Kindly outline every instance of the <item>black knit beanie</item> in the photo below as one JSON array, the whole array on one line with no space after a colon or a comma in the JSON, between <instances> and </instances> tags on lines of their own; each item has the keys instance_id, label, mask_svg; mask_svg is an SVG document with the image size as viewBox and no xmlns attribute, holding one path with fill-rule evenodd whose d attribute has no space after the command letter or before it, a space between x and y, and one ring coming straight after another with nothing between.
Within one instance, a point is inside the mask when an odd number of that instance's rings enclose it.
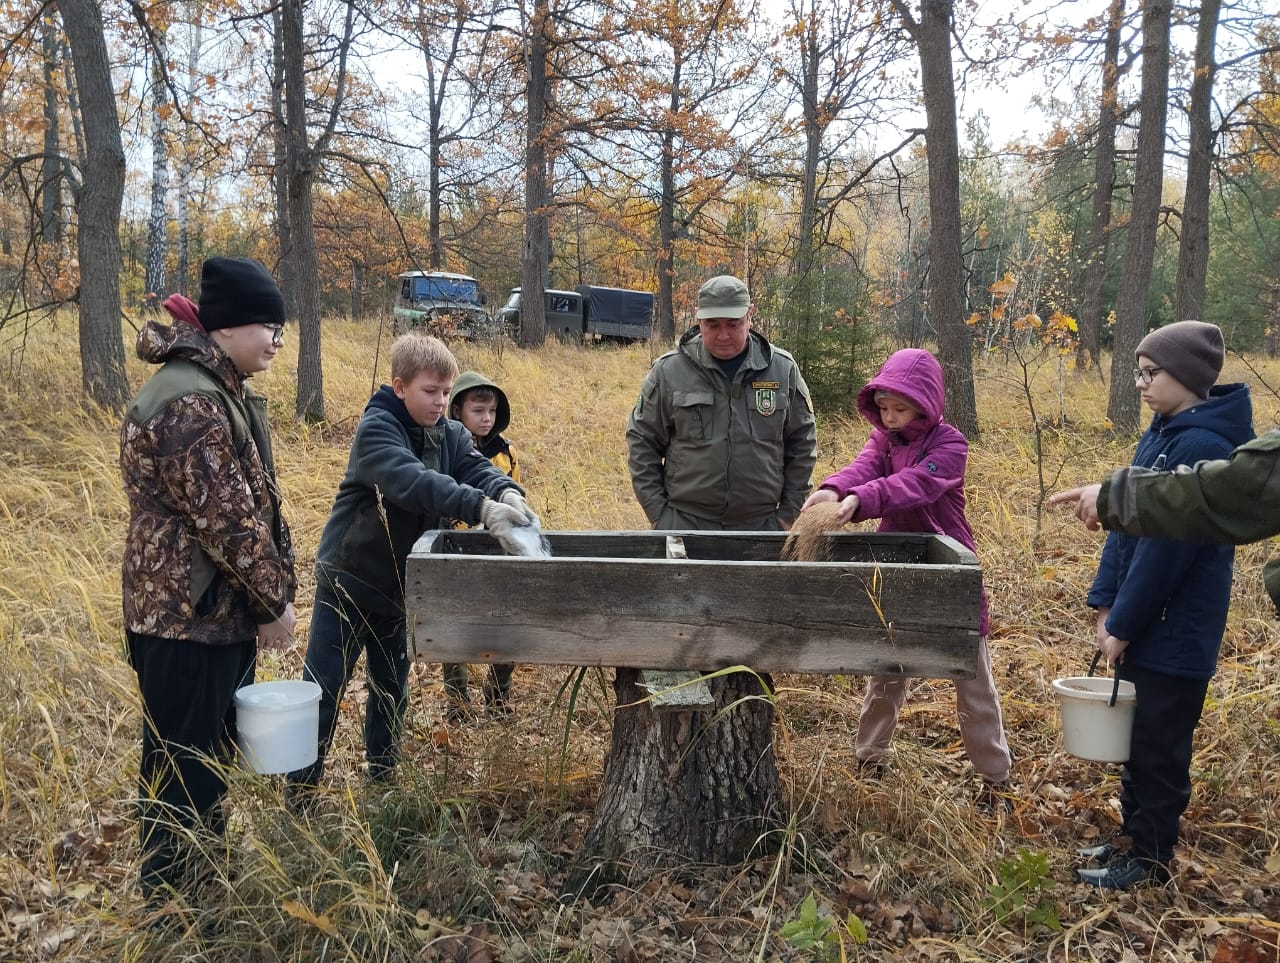
<instances>
[{"instance_id":1,"label":"black knit beanie","mask_svg":"<svg viewBox=\"0 0 1280 963\"><path fill-rule=\"evenodd\" d=\"M1214 324L1190 320L1176 322L1154 330L1145 336L1136 348L1136 355L1145 357L1155 366L1164 370L1200 398L1207 397L1210 389L1216 382L1224 363L1224 342L1221 329Z\"/></svg>"},{"instance_id":2,"label":"black knit beanie","mask_svg":"<svg viewBox=\"0 0 1280 963\"><path fill-rule=\"evenodd\" d=\"M258 323L281 324L287 319L284 299L274 279L261 264L254 260L246 258L212 257L203 261L198 308L200 324L208 331Z\"/></svg>"}]
</instances>

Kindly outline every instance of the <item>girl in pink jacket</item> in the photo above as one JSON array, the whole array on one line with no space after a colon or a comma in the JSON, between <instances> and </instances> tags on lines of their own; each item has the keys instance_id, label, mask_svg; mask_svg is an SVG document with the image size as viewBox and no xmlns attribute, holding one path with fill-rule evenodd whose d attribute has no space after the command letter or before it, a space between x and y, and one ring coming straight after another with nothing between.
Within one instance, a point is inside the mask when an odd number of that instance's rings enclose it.
<instances>
[{"instance_id":1,"label":"girl in pink jacket","mask_svg":"<svg viewBox=\"0 0 1280 963\"><path fill-rule=\"evenodd\" d=\"M947 534L974 551L974 537L965 516L964 482L968 443L960 431L943 421L944 389L942 368L931 353L918 349L905 349L894 353L859 394L856 405L874 429L855 461L825 479L803 507L825 502L838 502L840 523L880 518L879 531ZM989 620L985 590L982 594L978 669L974 679L956 681L959 730L969 759L985 782L983 798L991 803L1009 779L1010 759L987 646ZM909 679L893 676L870 677L857 731L855 754L859 761L879 771L886 764L889 744L908 691Z\"/></svg>"}]
</instances>

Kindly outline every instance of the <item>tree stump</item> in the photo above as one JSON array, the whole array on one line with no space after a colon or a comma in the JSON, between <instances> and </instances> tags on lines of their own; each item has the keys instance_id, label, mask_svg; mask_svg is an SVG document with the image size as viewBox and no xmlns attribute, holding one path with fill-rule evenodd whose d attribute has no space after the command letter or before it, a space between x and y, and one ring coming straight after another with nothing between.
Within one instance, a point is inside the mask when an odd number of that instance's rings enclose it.
<instances>
[{"instance_id":1,"label":"tree stump","mask_svg":"<svg viewBox=\"0 0 1280 963\"><path fill-rule=\"evenodd\" d=\"M569 880L569 889L575 895L626 876L626 871L650 869L684 862L726 864L742 863L750 854L776 848L773 832L783 823L778 773L773 748L773 705L760 685L760 678L772 689L770 678L739 672L709 680L716 710L655 713L644 699L649 694L639 686L637 669L617 669L614 686L617 702L610 749L595 814L585 839L583 853Z\"/></svg>"}]
</instances>

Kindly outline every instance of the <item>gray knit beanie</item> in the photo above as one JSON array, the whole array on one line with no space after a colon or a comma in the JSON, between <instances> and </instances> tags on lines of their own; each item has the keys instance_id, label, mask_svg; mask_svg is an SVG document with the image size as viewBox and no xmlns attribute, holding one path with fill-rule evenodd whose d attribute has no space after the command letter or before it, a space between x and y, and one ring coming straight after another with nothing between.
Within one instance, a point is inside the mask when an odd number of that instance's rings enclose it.
<instances>
[{"instance_id":1,"label":"gray knit beanie","mask_svg":"<svg viewBox=\"0 0 1280 963\"><path fill-rule=\"evenodd\" d=\"M1148 333L1137 346L1136 355L1145 357L1155 366L1164 370L1200 398L1207 397L1210 389L1216 382L1224 363L1224 342L1221 329L1214 324L1189 320L1172 323Z\"/></svg>"}]
</instances>

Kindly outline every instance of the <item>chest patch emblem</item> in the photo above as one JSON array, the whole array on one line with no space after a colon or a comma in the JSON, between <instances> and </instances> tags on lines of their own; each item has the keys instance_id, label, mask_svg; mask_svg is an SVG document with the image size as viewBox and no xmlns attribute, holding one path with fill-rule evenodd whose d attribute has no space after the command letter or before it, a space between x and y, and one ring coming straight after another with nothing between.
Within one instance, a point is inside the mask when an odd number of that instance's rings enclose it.
<instances>
[{"instance_id":1,"label":"chest patch emblem","mask_svg":"<svg viewBox=\"0 0 1280 963\"><path fill-rule=\"evenodd\" d=\"M757 388L755 391L755 406L757 411L763 416L771 416L777 409L777 391L771 388Z\"/></svg>"}]
</instances>

